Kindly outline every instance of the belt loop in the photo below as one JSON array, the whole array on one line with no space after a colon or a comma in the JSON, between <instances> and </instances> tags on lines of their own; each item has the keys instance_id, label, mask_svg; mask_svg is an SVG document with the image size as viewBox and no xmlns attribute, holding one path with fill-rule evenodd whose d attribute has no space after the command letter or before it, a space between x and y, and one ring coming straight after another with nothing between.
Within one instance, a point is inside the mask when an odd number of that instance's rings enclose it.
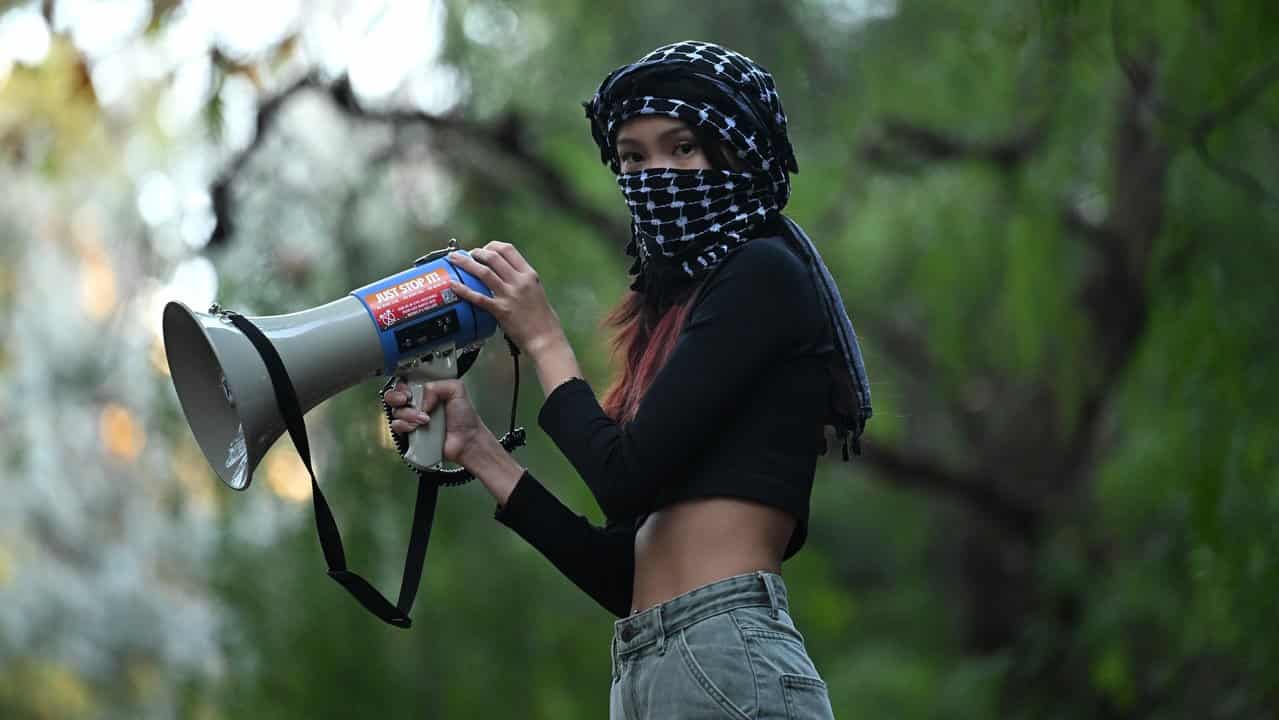
<instances>
[{"instance_id":1,"label":"belt loop","mask_svg":"<svg viewBox=\"0 0 1279 720\"><path fill-rule=\"evenodd\" d=\"M620 676L619 671L619 661L617 649L617 632L615 628L610 641L610 654L612 678L615 682Z\"/></svg>"},{"instance_id":2,"label":"belt loop","mask_svg":"<svg viewBox=\"0 0 1279 720\"><path fill-rule=\"evenodd\" d=\"M765 588L769 599L770 609L770 615L773 620L779 620L779 602L773 585L768 575L762 571L757 571L757 575Z\"/></svg>"},{"instance_id":3,"label":"belt loop","mask_svg":"<svg viewBox=\"0 0 1279 720\"><path fill-rule=\"evenodd\" d=\"M665 654L665 629L663 619L663 605L658 605L655 609L654 615L656 624L657 636L656 642L657 644L657 652L660 657Z\"/></svg>"}]
</instances>

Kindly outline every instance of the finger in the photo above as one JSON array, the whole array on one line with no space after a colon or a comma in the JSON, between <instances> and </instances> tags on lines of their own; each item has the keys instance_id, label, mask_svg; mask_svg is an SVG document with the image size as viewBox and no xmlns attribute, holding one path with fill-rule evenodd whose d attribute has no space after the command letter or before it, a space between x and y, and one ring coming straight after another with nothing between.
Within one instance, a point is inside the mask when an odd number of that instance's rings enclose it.
<instances>
[{"instance_id":1,"label":"finger","mask_svg":"<svg viewBox=\"0 0 1279 720\"><path fill-rule=\"evenodd\" d=\"M490 268L506 283L513 283L519 274L503 254L487 248L478 248L470 253L472 257Z\"/></svg>"},{"instance_id":2,"label":"finger","mask_svg":"<svg viewBox=\"0 0 1279 720\"><path fill-rule=\"evenodd\" d=\"M391 431L397 432L401 435L407 434L416 430L431 421L430 416L416 408L401 408L394 412L394 419L391 419Z\"/></svg>"},{"instance_id":3,"label":"finger","mask_svg":"<svg viewBox=\"0 0 1279 720\"><path fill-rule=\"evenodd\" d=\"M411 397L410 391L408 385L402 380L397 379L395 384L392 389L387 390L383 395L383 400L389 405L393 407L400 406L407 404Z\"/></svg>"},{"instance_id":4,"label":"finger","mask_svg":"<svg viewBox=\"0 0 1279 720\"><path fill-rule=\"evenodd\" d=\"M515 246L509 243L494 241L485 245L484 249L493 251L499 254L517 271L522 273L527 272L531 272L534 270Z\"/></svg>"},{"instance_id":5,"label":"finger","mask_svg":"<svg viewBox=\"0 0 1279 720\"><path fill-rule=\"evenodd\" d=\"M430 418L429 414L417 408L411 407L402 407L393 411L392 415L395 420L400 420L415 425L419 425L429 422Z\"/></svg>"},{"instance_id":6,"label":"finger","mask_svg":"<svg viewBox=\"0 0 1279 720\"><path fill-rule=\"evenodd\" d=\"M496 308L496 303L495 299L471 288L463 283L454 280L450 278L450 286L459 297L468 302L492 313Z\"/></svg>"},{"instance_id":7,"label":"finger","mask_svg":"<svg viewBox=\"0 0 1279 720\"><path fill-rule=\"evenodd\" d=\"M451 261L474 276L486 285L490 290L497 291L505 286L505 282L489 267L466 254L455 252L448 256Z\"/></svg>"},{"instance_id":8,"label":"finger","mask_svg":"<svg viewBox=\"0 0 1279 720\"><path fill-rule=\"evenodd\" d=\"M440 383L427 383L423 385L423 391L421 405L422 410L429 413L434 410L437 404L441 404L448 401L443 388Z\"/></svg>"},{"instance_id":9,"label":"finger","mask_svg":"<svg viewBox=\"0 0 1279 720\"><path fill-rule=\"evenodd\" d=\"M408 434L418 429L419 425L415 423L411 423L403 420L394 420L390 425L391 430L396 433L401 435Z\"/></svg>"},{"instance_id":10,"label":"finger","mask_svg":"<svg viewBox=\"0 0 1279 720\"><path fill-rule=\"evenodd\" d=\"M423 394L421 406L424 411L429 412L433 410L437 404L442 405L459 396L464 392L462 384L459 380L442 380L423 384Z\"/></svg>"}]
</instances>

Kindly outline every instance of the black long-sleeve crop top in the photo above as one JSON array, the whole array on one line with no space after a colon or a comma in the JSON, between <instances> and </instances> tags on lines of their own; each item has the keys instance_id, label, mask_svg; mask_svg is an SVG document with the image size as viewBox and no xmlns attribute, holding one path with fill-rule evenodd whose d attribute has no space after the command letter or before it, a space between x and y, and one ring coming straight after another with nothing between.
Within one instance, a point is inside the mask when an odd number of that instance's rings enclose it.
<instances>
[{"instance_id":1,"label":"black long-sleeve crop top","mask_svg":"<svg viewBox=\"0 0 1279 720\"><path fill-rule=\"evenodd\" d=\"M590 386L580 378L567 381L550 392L537 420L585 481L608 519L607 527L596 527L564 506L527 472L495 516L533 545L574 583L619 617L630 613L634 533L648 513L682 500L715 496L737 497L772 505L795 515L798 524L784 555L788 558L800 549L807 535L808 510L817 454L825 449L821 429L828 407L832 343L829 324L809 269L783 236L754 239L733 253L706 280L673 351L654 379L631 422L619 424L604 413Z\"/></svg>"}]
</instances>

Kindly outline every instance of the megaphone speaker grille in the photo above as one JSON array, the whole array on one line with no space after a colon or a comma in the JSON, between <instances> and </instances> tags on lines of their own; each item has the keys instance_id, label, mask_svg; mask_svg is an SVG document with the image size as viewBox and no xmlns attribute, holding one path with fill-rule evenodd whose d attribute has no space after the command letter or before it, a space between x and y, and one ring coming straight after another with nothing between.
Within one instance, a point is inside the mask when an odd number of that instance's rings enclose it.
<instances>
[{"instance_id":1,"label":"megaphone speaker grille","mask_svg":"<svg viewBox=\"0 0 1279 720\"><path fill-rule=\"evenodd\" d=\"M241 490L247 487L258 458L252 458L236 403L212 344L196 315L180 303L170 302L163 312L163 328L165 352L175 388L185 416L202 451L221 479L233 489Z\"/></svg>"}]
</instances>

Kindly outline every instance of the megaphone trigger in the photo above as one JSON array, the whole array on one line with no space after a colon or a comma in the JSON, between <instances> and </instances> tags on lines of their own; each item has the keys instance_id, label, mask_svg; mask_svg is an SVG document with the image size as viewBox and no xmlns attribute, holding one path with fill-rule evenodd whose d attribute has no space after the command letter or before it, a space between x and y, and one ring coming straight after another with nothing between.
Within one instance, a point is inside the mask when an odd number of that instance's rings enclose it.
<instances>
[{"instance_id":1,"label":"megaphone trigger","mask_svg":"<svg viewBox=\"0 0 1279 720\"><path fill-rule=\"evenodd\" d=\"M442 407L438 412L433 413L429 422L409 433L407 450L403 454L404 461L417 471L436 470L442 462L446 428L445 414ZM458 369L451 347L419 358L398 372L410 389L412 407L422 407L425 384L432 381L458 378Z\"/></svg>"}]
</instances>

